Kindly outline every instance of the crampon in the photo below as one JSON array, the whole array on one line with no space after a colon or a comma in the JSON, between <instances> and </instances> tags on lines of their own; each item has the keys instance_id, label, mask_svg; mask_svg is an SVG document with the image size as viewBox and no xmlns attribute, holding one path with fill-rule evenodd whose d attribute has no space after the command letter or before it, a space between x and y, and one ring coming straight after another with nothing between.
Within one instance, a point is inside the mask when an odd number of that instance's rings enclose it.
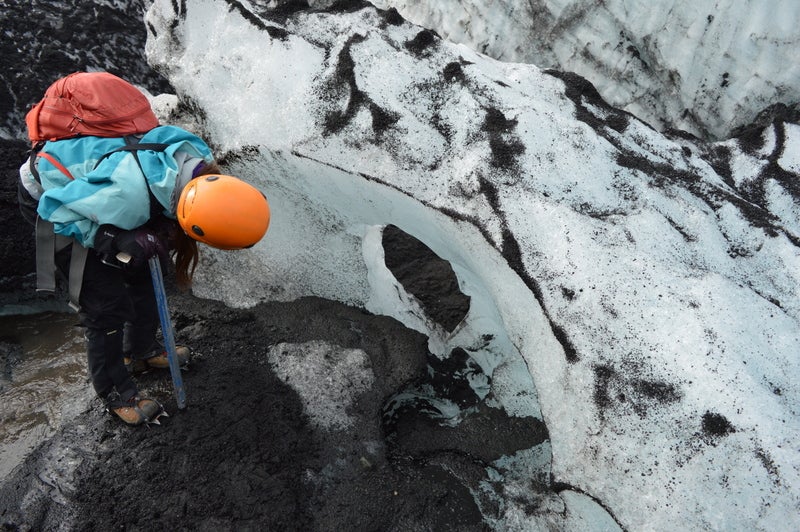
<instances>
[{"instance_id":1,"label":"crampon","mask_svg":"<svg viewBox=\"0 0 800 532\"><path fill-rule=\"evenodd\" d=\"M152 399L134 396L127 400L123 400L117 397L109 397L106 403L106 410L111 414L115 415L129 425L160 425L160 417L169 417L169 415L160 403Z\"/></svg>"}]
</instances>

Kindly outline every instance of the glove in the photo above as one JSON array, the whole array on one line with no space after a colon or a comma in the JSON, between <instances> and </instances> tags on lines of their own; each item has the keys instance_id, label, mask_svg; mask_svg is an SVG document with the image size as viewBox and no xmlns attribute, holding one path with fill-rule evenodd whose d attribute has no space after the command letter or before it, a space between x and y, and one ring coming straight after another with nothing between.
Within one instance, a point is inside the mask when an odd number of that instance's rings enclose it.
<instances>
[{"instance_id":1,"label":"glove","mask_svg":"<svg viewBox=\"0 0 800 532\"><path fill-rule=\"evenodd\" d=\"M100 255L105 256L112 257L116 254L117 250L114 244L114 239L122 230L110 224L104 224L99 227L94 239L93 247Z\"/></svg>"},{"instance_id":2,"label":"glove","mask_svg":"<svg viewBox=\"0 0 800 532\"><path fill-rule=\"evenodd\" d=\"M168 252L165 245L161 241L152 231L144 228L137 228L139 229L120 231L117 235L113 237L113 246L120 252L129 255L131 258L128 264L131 266L137 266L146 263L151 257L158 256L165 262L168 258Z\"/></svg>"}]
</instances>

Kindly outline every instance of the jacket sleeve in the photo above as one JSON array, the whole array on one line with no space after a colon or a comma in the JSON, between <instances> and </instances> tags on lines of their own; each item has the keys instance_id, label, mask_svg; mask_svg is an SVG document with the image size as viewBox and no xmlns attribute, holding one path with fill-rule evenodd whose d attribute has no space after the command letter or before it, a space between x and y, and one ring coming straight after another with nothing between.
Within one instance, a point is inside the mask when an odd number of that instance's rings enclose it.
<instances>
[{"instance_id":1,"label":"jacket sleeve","mask_svg":"<svg viewBox=\"0 0 800 532\"><path fill-rule=\"evenodd\" d=\"M35 225L37 216L36 211L39 197L41 197L43 190L41 186L34 178L30 169L30 158L20 167L17 191L17 196L19 208L24 219L30 224Z\"/></svg>"}]
</instances>

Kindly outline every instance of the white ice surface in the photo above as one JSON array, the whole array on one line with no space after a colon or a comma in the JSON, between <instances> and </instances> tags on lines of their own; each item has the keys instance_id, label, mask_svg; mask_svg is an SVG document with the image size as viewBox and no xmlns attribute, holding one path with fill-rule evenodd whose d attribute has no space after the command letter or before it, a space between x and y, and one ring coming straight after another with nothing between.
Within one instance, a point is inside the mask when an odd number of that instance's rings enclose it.
<instances>
[{"instance_id":1,"label":"white ice surface","mask_svg":"<svg viewBox=\"0 0 800 532\"><path fill-rule=\"evenodd\" d=\"M368 357L362 350L348 349L318 341L313 341L300 344L281 343L269 347L268 360L278 377L297 391L304 406L305 411L315 425L330 430L344 430L351 426L353 421L347 410L362 392L369 390L374 380Z\"/></svg>"},{"instance_id":2,"label":"white ice surface","mask_svg":"<svg viewBox=\"0 0 800 532\"><path fill-rule=\"evenodd\" d=\"M205 252L196 291L236 306L314 295L337 299L391 315L429 335L431 351L441 355L454 346L477 347L475 340L485 333L496 334L493 344L476 352L484 371L493 375L500 404L515 416L540 412L549 429L553 480L575 488L561 498L569 510L560 525L609 522L579 492L598 500L628 530L718 529L787 530L799 528L800 449L800 384L800 253L784 233L771 236L751 224L733 203L714 209L680 182L657 184L656 176L618 165L615 148L574 116L574 104L564 96L563 83L532 66L497 62L462 46L444 42L420 59L402 46L420 31L408 25L380 28L380 17L373 11L303 14L288 21L286 40L270 38L222 1L193 0L173 28L175 2L157 0L146 20L157 32L148 40L148 59L162 68L181 95L191 97L206 113L202 131L221 153L236 153L226 168L263 188L273 205L273 224L265 240L244 253ZM381 266L378 230L390 222L418 238L452 265L473 304L466 322L449 337L432 325ZM377 105L398 115L398 121L376 142L368 109L362 107L342 130L325 135L320 120L337 102L324 99L344 46L350 46L357 86ZM733 194L730 186L697 153L633 121L619 136L620 143L648 160L689 172L703 189ZM481 129L488 107L517 122L513 131L525 148L512 172L491 167L487 135ZM797 208L779 183L768 189L768 207L787 231L797 232ZM443 66L460 60L472 89L440 83ZM734 157L733 177L738 183L752 179L759 164L751 155ZM723 416L736 431L714 437L703 429L704 414ZM504 229L518 243L521 263L511 264L502 254ZM797 179L797 142L783 153L779 164ZM552 326L560 327L574 347L577 359L569 362ZM313 371L296 356L287 375ZM529 527L546 528L544 517L522 514ZM493 203L481 187L487 181L497 188ZM434 119L450 127L449 141L433 125ZM534 280L541 295L538 301L524 277ZM793 139L798 135L793 125L785 133Z\"/></svg>"},{"instance_id":3,"label":"white ice surface","mask_svg":"<svg viewBox=\"0 0 800 532\"><path fill-rule=\"evenodd\" d=\"M759 111L777 102L792 104L800 101L800 65L795 58L800 42L800 3L793 0L767 0L749 3L738 0L715 0L656 2L636 0L545 0L527 3L515 0L372 0L380 8L394 7L410 21L435 30L446 38L501 60L577 72L591 81L610 104L624 109L657 127L669 126L719 138L737 127L749 124Z\"/></svg>"}]
</instances>

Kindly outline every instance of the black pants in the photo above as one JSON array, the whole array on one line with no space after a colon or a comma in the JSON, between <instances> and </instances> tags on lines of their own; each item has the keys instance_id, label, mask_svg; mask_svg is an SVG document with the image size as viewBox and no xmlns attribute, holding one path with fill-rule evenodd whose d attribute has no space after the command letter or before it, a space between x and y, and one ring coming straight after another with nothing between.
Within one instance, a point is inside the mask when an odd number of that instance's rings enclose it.
<instances>
[{"instance_id":1,"label":"black pants","mask_svg":"<svg viewBox=\"0 0 800 532\"><path fill-rule=\"evenodd\" d=\"M138 393L137 387L124 364L124 356L142 355L152 350L156 340L156 333L159 321L157 305L151 278L147 264L135 269L122 269L104 264L99 255L90 249L86 260L80 297L80 322L86 329L88 368L94 388L99 397L105 398L115 390L124 401Z\"/></svg>"}]
</instances>

